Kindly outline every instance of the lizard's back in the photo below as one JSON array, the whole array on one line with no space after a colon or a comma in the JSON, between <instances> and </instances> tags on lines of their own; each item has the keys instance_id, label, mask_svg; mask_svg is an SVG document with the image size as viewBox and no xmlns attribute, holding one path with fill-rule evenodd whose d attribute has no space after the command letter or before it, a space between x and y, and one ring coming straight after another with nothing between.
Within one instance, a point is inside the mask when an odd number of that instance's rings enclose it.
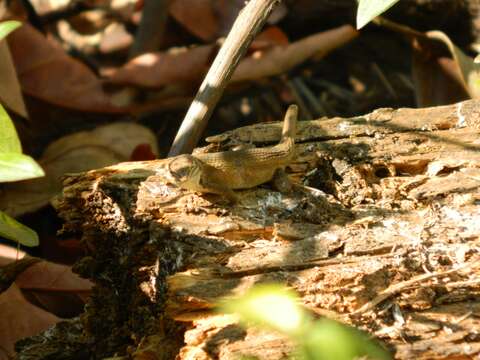
<instances>
[{"instance_id":1,"label":"lizard's back","mask_svg":"<svg viewBox=\"0 0 480 360\"><path fill-rule=\"evenodd\" d=\"M277 145L270 147L249 149L234 151L229 151L196 155L196 157L205 163L219 170L215 175L227 187L231 189L242 189L254 187L271 180L276 170L284 167L289 164L294 154L294 142L293 138L288 138Z\"/></svg>"}]
</instances>

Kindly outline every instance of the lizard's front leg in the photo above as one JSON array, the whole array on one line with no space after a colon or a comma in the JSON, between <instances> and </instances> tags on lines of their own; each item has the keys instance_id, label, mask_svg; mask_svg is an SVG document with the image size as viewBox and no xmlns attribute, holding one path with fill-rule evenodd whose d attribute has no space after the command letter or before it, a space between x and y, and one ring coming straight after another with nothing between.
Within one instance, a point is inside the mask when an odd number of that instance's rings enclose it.
<instances>
[{"instance_id":1,"label":"lizard's front leg","mask_svg":"<svg viewBox=\"0 0 480 360\"><path fill-rule=\"evenodd\" d=\"M224 196L229 202L234 203L238 202L238 198L234 191L223 184L220 179L225 178L225 175L220 176L222 177L215 176L215 173L220 170L213 168L217 171L210 171L203 173L200 179L200 183L203 189L207 192L218 194Z\"/></svg>"}]
</instances>

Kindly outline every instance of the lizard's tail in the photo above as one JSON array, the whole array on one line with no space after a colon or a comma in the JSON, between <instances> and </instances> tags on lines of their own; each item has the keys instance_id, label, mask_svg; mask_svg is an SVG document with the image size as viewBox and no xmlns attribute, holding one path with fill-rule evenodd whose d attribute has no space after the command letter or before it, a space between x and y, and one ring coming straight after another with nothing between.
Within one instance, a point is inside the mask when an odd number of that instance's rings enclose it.
<instances>
[{"instance_id":1,"label":"lizard's tail","mask_svg":"<svg viewBox=\"0 0 480 360\"><path fill-rule=\"evenodd\" d=\"M293 146L296 133L297 122L298 114L298 105L290 105L286 112L284 120L284 125L283 125L281 142L291 142Z\"/></svg>"}]
</instances>

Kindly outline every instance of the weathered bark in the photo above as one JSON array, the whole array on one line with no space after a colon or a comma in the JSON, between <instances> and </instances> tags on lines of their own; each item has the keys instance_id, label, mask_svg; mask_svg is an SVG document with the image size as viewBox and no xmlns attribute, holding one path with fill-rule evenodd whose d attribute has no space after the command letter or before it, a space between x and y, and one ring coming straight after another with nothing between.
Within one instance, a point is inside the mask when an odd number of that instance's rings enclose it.
<instances>
[{"instance_id":1,"label":"weathered bark","mask_svg":"<svg viewBox=\"0 0 480 360\"><path fill-rule=\"evenodd\" d=\"M219 299L242 294L254 284L274 281L286 284L298 292L306 306L319 316L326 316L366 329L385 343L399 359L466 358L480 353L480 341L478 333L480 305L479 250L480 190L480 102L468 101L454 105L423 109L380 109L368 115L349 119L337 118L301 122L297 139L297 155L288 172L296 185L291 194L279 194L267 186L239 192L240 202L231 206L218 196L195 194L169 184L164 160L128 163L66 177L64 191L56 206L65 223L64 230L81 234L89 255L76 265L76 270L95 281L96 287L82 320L85 338L77 346L87 343L97 357L128 353L135 358L164 359L211 358L229 359L240 354L253 355L266 359L285 358L294 345L282 336L251 328L243 330L229 316L211 312ZM258 145L279 141L281 123L272 123L241 128L211 139L219 142L211 148L225 148L229 144L252 142ZM22 344L20 357L32 350L32 341Z\"/></svg>"}]
</instances>

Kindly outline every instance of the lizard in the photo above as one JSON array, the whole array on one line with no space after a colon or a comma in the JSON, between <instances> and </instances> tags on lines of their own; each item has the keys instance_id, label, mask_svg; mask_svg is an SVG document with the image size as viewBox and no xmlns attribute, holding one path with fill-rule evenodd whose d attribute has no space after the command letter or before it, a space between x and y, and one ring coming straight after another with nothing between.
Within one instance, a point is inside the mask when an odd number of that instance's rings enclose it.
<instances>
[{"instance_id":1,"label":"lizard","mask_svg":"<svg viewBox=\"0 0 480 360\"><path fill-rule=\"evenodd\" d=\"M295 139L298 111L298 106L290 105L285 114L281 139L278 144L270 147L243 149L235 151L227 151L192 155L186 154L175 157L168 164L168 170L174 180L174 184L182 188L203 193L212 193L224 195L231 201L236 202L234 190L251 188L270 181L281 175L283 170L291 161L295 152Z\"/></svg>"}]
</instances>

